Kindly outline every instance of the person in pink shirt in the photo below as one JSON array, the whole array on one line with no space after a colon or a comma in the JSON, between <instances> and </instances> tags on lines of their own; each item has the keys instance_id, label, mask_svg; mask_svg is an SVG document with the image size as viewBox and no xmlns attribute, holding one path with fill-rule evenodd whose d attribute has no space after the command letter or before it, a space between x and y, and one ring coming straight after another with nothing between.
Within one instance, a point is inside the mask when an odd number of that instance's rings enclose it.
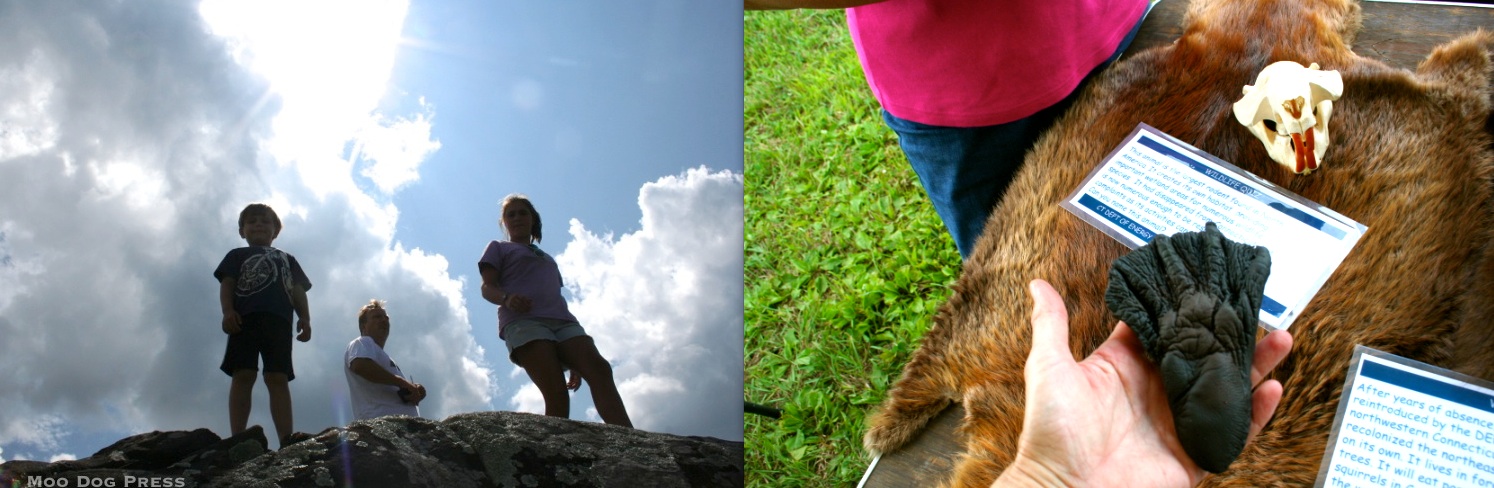
<instances>
[{"instance_id":1,"label":"person in pink shirt","mask_svg":"<svg viewBox=\"0 0 1494 488\"><path fill-rule=\"evenodd\" d=\"M1065 111L1085 82L1118 57L1134 37L1148 8L1148 0L1036 0L1014 1L957 0L743 0L746 9L846 8L847 23L867 82L882 107L883 121L898 134L900 144L964 259L968 259L990 213L1038 137Z\"/></svg>"},{"instance_id":2,"label":"person in pink shirt","mask_svg":"<svg viewBox=\"0 0 1494 488\"><path fill-rule=\"evenodd\" d=\"M542 222L539 214L527 197L515 194L505 197L501 206L501 222L509 240L490 242L478 263L482 279L481 292L484 299L498 306L499 335L505 342L513 362L524 369L544 397L546 415L568 418L570 407L567 389L578 389L577 375L590 385L597 412L605 423L633 427L615 385L610 364L601 356L593 341L570 312L561 294L562 280L556 261L537 246L542 237ZM568 366L572 371L572 378L568 385L563 375Z\"/></svg>"}]
</instances>

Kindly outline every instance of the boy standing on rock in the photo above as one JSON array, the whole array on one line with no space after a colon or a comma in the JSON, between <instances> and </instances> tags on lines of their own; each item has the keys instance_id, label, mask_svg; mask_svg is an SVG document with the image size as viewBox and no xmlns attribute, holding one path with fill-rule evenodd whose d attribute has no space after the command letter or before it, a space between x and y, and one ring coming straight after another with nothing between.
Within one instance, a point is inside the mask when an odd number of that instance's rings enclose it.
<instances>
[{"instance_id":1,"label":"boy standing on rock","mask_svg":"<svg viewBox=\"0 0 1494 488\"><path fill-rule=\"evenodd\" d=\"M298 316L296 340L309 342L311 330L306 292L312 285L294 257L271 246L282 227L278 216L268 205L256 203L247 206L240 214L238 232L249 246L231 250L212 274L220 283L220 303L223 313L222 330L229 335L221 370L232 377L228 400L232 435L245 430L252 405L252 393L260 356L264 358L264 378L269 397L271 415L282 447L309 438L308 434L293 431L293 412L288 382L293 379L291 329L292 314Z\"/></svg>"}]
</instances>

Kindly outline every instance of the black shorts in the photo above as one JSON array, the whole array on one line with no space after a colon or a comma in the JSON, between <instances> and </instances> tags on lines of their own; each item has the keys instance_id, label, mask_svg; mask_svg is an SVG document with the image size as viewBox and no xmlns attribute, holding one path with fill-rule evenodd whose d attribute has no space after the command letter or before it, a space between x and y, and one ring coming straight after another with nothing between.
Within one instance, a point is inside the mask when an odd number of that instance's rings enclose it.
<instances>
[{"instance_id":1,"label":"black shorts","mask_svg":"<svg viewBox=\"0 0 1494 488\"><path fill-rule=\"evenodd\" d=\"M286 319L278 315L266 313L256 313L241 317L241 332L229 336L224 356L220 369L231 377L236 370L259 370L259 357L264 356L264 373L285 373L288 380L294 379L291 350L293 337L291 323Z\"/></svg>"}]
</instances>

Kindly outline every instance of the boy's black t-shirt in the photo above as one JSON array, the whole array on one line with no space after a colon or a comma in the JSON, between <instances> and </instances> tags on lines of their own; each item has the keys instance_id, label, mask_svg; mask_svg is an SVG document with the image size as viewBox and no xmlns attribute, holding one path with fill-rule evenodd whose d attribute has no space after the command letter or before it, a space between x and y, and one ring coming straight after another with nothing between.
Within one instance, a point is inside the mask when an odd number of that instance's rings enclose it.
<instances>
[{"instance_id":1,"label":"boy's black t-shirt","mask_svg":"<svg viewBox=\"0 0 1494 488\"><path fill-rule=\"evenodd\" d=\"M234 309L241 317L255 312L273 313L293 322L294 307L290 291L298 284L305 290L309 290L312 285L294 257L288 253L269 246L251 246L231 250L213 273L214 278L221 282L225 277L237 278L234 303Z\"/></svg>"}]
</instances>

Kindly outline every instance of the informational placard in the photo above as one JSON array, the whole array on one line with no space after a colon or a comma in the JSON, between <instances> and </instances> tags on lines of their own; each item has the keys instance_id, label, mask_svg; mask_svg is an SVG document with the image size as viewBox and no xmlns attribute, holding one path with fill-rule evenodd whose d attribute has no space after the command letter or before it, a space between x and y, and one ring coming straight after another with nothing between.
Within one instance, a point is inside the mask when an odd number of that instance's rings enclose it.
<instances>
[{"instance_id":1,"label":"informational placard","mask_svg":"<svg viewBox=\"0 0 1494 488\"><path fill-rule=\"evenodd\" d=\"M1062 203L1063 207L1134 250L1158 235L1204 230L1206 222L1215 222L1224 236L1237 242L1266 247L1270 251L1272 264L1259 316L1262 325L1272 329L1287 329L1356 244L1368 228L1325 207L1316 204L1167 135L1142 123Z\"/></svg>"},{"instance_id":2,"label":"informational placard","mask_svg":"<svg viewBox=\"0 0 1494 488\"><path fill-rule=\"evenodd\" d=\"M1424 487L1483 488L1494 487L1494 383L1357 345L1316 485L1320 487Z\"/></svg>"}]
</instances>

